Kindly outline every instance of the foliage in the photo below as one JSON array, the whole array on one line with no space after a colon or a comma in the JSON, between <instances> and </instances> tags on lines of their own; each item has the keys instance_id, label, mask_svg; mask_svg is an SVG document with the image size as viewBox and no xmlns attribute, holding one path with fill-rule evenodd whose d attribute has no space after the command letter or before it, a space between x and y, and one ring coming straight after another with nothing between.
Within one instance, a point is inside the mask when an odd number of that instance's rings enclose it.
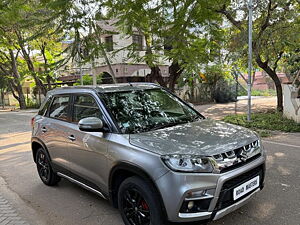
<instances>
[{"instance_id":1,"label":"foliage","mask_svg":"<svg viewBox=\"0 0 300 225\"><path fill-rule=\"evenodd\" d=\"M260 1L254 1L253 10L253 44L254 62L270 76L275 83L277 94L277 109L282 112L283 106L283 100L281 83L276 73L284 54L288 52L294 51L296 46L300 39L299 14L299 1L295 0L264 0ZM230 60L240 65L247 65L247 45L248 1L234 0L229 1L220 1L220 5L217 5L216 11L224 16L231 25L228 30L228 43L226 47L230 55Z\"/></svg>"},{"instance_id":2,"label":"foliage","mask_svg":"<svg viewBox=\"0 0 300 225\"><path fill-rule=\"evenodd\" d=\"M291 76L296 76L296 75L300 68L300 43L297 44L299 44L299 48L298 48L293 51L286 53L284 57L284 61L283 63L285 67L286 73Z\"/></svg>"},{"instance_id":3,"label":"foliage","mask_svg":"<svg viewBox=\"0 0 300 225\"><path fill-rule=\"evenodd\" d=\"M83 85L93 85L93 76L87 74L82 76L83 81ZM102 74L100 74L96 76L96 80L97 84L101 84L102 80ZM75 83L73 84L75 85L81 85L81 83L80 79Z\"/></svg>"},{"instance_id":4,"label":"foliage","mask_svg":"<svg viewBox=\"0 0 300 225\"><path fill-rule=\"evenodd\" d=\"M202 81L205 82L206 82L214 86L220 80L232 80L232 76L231 75L228 71L224 65L207 65L205 68L204 76L202 76Z\"/></svg>"},{"instance_id":5,"label":"foliage","mask_svg":"<svg viewBox=\"0 0 300 225\"><path fill-rule=\"evenodd\" d=\"M145 38L145 46L144 48L145 54L139 54L132 45L127 47L129 58L137 62L145 61L151 70L150 77L162 85L167 86L172 90L177 80L183 71L193 74L198 73L201 68L201 64L204 65L215 60L219 55L221 47L220 40L222 36L223 30L220 25L220 16L212 11L208 9L212 1L171 0L162 1L140 0L135 1L127 0L110 0L105 4L109 9L109 18L113 18L117 19L116 24L123 33L127 36L131 36L134 34L142 34ZM170 62L170 76L167 82L162 78L160 70L158 66L167 60Z\"/></svg>"},{"instance_id":6,"label":"foliage","mask_svg":"<svg viewBox=\"0 0 300 225\"><path fill-rule=\"evenodd\" d=\"M188 101L195 102L206 102L213 101L223 103L233 101L237 100L236 99L235 83L231 74L225 65L206 65L203 70L203 72L194 74L187 71L184 71L178 81L178 87L181 88L185 85L189 85L189 89L184 93Z\"/></svg>"},{"instance_id":7,"label":"foliage","mask_svg":"<svg viewBox=\"0 0 300 225\"><path fill-rule=\"evenodd\" d=\"M242 126L253 129L274 130L282 131L287 132L300 132L300 124L298 124L294 121L290 119L284 118L281 113L277 112L278 113L272 113L268 112L270 113L253 113L251 119L252 117L252 121L247 121L247 115L243 114L225 116L223 120L227 122Z\"/></svg>"},{"instance_id":8,"label":"foliage","mask_svg":"<svg viewBox=\"0 0 300 225\"><path fill-rule=\"evenodd\" d=\"M36 101L30 98L27 98L26 100L26 104L27 108L38 109L40 106Z\"/></svg>"},{"instance_id":9,"label":"foliage","mask_svg":"<svg viewBox=\"0 0 300 225\"><path fill-rule=\"evenodd\" d=\"M56 12L47 7L48 1L39 1L31 0L25 1L19 0L9 1L5 0L0 3L0 68L2 72L2 76L6 76L8 82L8 86L13 95L19 102L21 108L26 108L26 103L22 91L21 83L26 78L33 79L41 93L46 94L47 90L51 89L51 84L54 80L54 71L60 66L63 61L62 55L63 51L61 41L64 38L63 31L60 27L57 20L54 15ZM46 88L45 83L49 83Z\"/></svg>"}]
</instances>

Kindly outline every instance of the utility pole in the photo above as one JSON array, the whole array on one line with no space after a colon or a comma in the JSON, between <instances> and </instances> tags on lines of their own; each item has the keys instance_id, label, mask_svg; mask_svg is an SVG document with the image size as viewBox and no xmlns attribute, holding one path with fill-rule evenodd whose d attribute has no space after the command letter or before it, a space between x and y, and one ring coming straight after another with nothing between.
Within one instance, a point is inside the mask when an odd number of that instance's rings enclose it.
<instances>
[{"instance_id":1,"label":"utility pole","mask_svg":"<svg viewBox=\"0 0 300 225\"><path fill-rule=\"evenodd\" d=\"M248 80L247 84L248 88L248 105L247 120L250 121L251 121L251 83L252 65L252 28L253 10L253 5L252 0L249 0L248 4L248 8L249 12L248 13Z\"/></svg>"},{"instance_id":2,"label":"utility pole","mask_svg":"<svg viewBox=\"0 0 300 225\"><path fill-rule=\"evenodd\" d=\"M79 52L77 52L79 67L80 65L80 84L83 85L83 80L82 71L81 58L80 54L81 50L81 45L79 42L78 44L77 48L78 47L77 51Z\"/></svg>"}]
</instances>

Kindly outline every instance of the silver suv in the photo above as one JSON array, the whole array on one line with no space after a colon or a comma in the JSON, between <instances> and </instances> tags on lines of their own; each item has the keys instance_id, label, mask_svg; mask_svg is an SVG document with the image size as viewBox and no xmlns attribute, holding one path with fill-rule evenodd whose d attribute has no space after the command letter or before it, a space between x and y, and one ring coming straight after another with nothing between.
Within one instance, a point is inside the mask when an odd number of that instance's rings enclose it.
<instances>
[{"instance_id":1,"label":"silver suv","mask_svg":"<svg viewBox=\"0 0 300 225\"><path fill-rule=\"evenodd\" d=\"M265 171L265 155L260 139L256 133L244 128L205 118L190 105L158 85L147 83L131 83L127 84L114 84L91 87L72 87L56 89L49 92L38 114L33 118L32 151L40 178L47 185L56 185L63 177L89 190L110 201L114 207L118 208L126 225L160 225L168 221L181 222L216 220L238 208L247 202L263 188Z\"/></svg>"}]
</instances>

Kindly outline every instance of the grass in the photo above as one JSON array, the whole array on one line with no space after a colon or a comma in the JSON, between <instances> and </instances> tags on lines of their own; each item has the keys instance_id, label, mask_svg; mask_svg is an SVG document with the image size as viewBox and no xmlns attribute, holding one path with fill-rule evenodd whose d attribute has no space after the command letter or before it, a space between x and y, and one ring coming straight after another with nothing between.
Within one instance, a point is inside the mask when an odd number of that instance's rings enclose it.
<instances>
[{"instance_id":1,"label":"grass","mask_svg":"<svg viewBox=\"0 0 300 225\"><path fill-rule=\"evenodd\" d=\"M247 121L247 114L230 115L223 117L223 121L234 124L249 128L256 131L263 137L270 136L272 131L295 132L300 132L300 124L298 124L294 121L283 117L281 113L275 113L270 112L266 113L256 113L252 114L252 121L250 122Z\"/></svg>"},{"instance_id":2,"label":"grass","mask_svg":"<svg viewBox=\"0 0 300 225\"><path fill-rule=\"evenodd\" d=\"M272 89L264 90L258 90L252 89L251 94L253 96L276 96L276 91ZM239 90L238 95L241 96L245 96L247 95L247 91L243 89L241 90Z\"/></svg>"}]
</instances>

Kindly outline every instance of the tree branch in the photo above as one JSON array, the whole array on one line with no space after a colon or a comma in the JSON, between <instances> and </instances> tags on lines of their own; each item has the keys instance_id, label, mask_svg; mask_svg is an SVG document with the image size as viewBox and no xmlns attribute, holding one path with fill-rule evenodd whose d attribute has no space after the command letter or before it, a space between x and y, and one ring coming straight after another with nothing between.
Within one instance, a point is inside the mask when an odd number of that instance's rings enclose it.
<instances>
[{"instance_id":1,"label":"tree branch","mask_svg":"<svg viewBox=\"0 0 300 225\"><path fill-rule=\"evenodd\" d=\"M280 51L276 60L275 59L273 70L276 71L278 64L279 60L281 59L284 52L282 50L281 53Z\"/></svg>"},{"instance_id":2,"label":"tree branch","mask_svg":"<svg viewBox=\"0 0 300 225\"><path fill-rule=\"evenodd\" d=\"M242 23L239 21L235 20L228 10L226 10L226 8L225 4L224 4L221 9L217 10L214 10L218 13L221 13L222 14L237 28L241 31L243 31L244 30L242 26Z\"/></svg>"}]
</instances>

